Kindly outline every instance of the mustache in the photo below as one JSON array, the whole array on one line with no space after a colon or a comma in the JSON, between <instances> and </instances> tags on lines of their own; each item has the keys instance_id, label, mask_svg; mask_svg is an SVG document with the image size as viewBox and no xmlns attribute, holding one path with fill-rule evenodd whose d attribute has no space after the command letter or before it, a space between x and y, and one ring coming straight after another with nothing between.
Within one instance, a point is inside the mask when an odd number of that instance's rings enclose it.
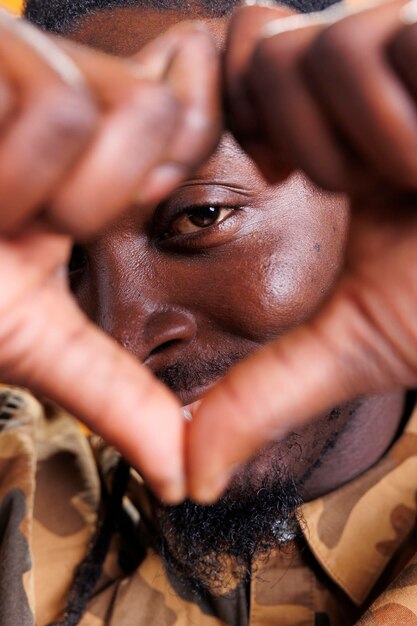
<instances>
[{"instance_id":1,"label":"mustache","mask_svg":"<svg viewBox=\"0 0 417 626\"><path fill-rule=\"evenodd\" d=\"M247 352L235 352L222 355L216 355L209 359L200 359L193 361L179 361L161 368L154 372L156 377L173 391L178 392L189 390L196 387L206 386L223 377L231 367L247 356Z\"/></svg>"}]
</instances>

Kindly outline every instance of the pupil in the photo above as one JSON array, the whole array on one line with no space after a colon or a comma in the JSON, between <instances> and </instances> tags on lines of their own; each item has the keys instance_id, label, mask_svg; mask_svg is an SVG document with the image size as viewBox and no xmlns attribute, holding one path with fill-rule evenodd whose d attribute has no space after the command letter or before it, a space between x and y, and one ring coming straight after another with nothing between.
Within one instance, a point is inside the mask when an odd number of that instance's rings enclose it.
<instances>
[{"instance_id":1,"label":"pupil","mask_svg":"<svg viewBox=\"0 0 417 626\"><path fill-rule=\"evenodd\" d=\"M195 209L188 214L188 217L193 224L199 227L207 227L215 223L218 218L220 210L218 207L206 206L196 209Z\"/></svg>"}]
</instances>

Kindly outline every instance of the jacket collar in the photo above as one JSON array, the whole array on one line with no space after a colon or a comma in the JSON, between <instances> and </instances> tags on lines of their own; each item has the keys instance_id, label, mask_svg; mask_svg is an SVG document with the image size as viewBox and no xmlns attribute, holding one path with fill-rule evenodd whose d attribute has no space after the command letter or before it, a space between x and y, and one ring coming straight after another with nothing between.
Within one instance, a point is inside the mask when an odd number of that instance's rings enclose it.
<instances>
[{"instance_id":1,"label":"jacket collar","mask_svg":"<svg viewBox=\"0 0 417 626\"><path fill-rule=\"evenodd\" d=\"M305 504L300 509L300 516L304 519L303 530L306 541L319 563L335 583L342 588L356 605L362 605L394 554L410 532L416 521L417 465L417 408L415 408L401 436L379 462L361 476L326 496Z\"/></svg>"},{"instance_id":2,"label":"jacket collar","mask_svg":"<svg viewBox=\"0 0 417 626\"><path fill-rule=\"evenodd\" d=\"M417 405L401 436L379 462L357 478L323 497L302 505L299 510L299 514L305 539L320 565L328 575L350 598L358 606L363 604L392 557L410 532L416 522L417 512ZM141 477L135 470L131 471L127 502L138 512L148 528L153 526L153 513L150 495Z\"/></svg>"}]
</instances>

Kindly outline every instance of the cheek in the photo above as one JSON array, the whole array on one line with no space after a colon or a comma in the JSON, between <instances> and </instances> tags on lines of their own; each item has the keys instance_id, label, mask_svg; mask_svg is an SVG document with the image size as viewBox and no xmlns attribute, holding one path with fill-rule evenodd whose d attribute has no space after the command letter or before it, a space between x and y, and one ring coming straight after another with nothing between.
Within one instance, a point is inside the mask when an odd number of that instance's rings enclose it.
<instances>
[{"instance_id":1,"label":"cheek","mask_svg":"<svg viewBox=\"0 0 417 626\"><path fill-rule=\"evenodd\" d=\"M336 218L325 210L321 212L326 228L313 212L314 219L305 218L275 233L266 240L255 236L249 237L234 247L227 262L220 263L216 274L222 278L215 285L207 286L207 292L215 293L212 315L216 317L218 324L227 325L242 336L260 343L270 340L307 319L321 303L333 286L341 268L346 228L346 218L342 213Z\"/></svg>"},{"instance_id":2,"label":"cheek","mask_svg":"<svg viewBox=\"0 0 417 626\"><path fill-rule=\"evenodd\" d=\"M224 323L228 321L233 325L235 331L254 341L265 342L283 333L293 326L303 321L319 302L321 293L324 293L321 268L312 255L307 258L305 253L299 256L292 250L290 258L281 251L272 251L267 257L255 257L256 250L251 256L251 262L244 267L239 263L240 271L233 267L223 272L225 277L222 283L220 296L229 302L229 307L218 307L216 315L222 309L221 319Z\"/></svg>"},{"instance_id":3,"label":"cheek","mask_svg":"<svg viewBox=\"0 0 417 626\"><path fill-rule=\"evenodd\" d=\"M309 235L302 238L297 238L281 246L280 251L272 251L257 276L251 292L254 303L258 310L262 311L262 328L264 335L277 335L306 320L319 306L333 286L341 266L341 255L326 244L325 238L310 231Z\"/></svg>"}]
</instances>

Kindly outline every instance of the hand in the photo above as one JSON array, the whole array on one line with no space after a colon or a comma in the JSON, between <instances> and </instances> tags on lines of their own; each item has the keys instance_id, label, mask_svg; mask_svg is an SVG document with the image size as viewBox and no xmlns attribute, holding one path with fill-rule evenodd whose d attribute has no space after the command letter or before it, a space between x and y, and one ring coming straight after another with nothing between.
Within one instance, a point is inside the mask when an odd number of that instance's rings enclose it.
<instances>
[{"instance_id":1,"label":"hand","mask_svg":"<svg viewBox=\"0 0 417 626\"><path fill-rule=\"evenodd\" d=\"M226 63L229 114L237 137L257 160L260 167L276 182L294 168L302 168L316 182L328 189L348 191L351 198L352 215L345 266L332 295L311 320L237 366L209 393L196 411L188 433L187 454L190 496L207 503L217 498L226 485L235 464L243 462L268 440L281 438L332 407L358 395L417 385L417 80L414 69L417 62L417 26L400 22L401 2L394 2L347 17L331 26L316 24L263 39L264 23L282 10L242 9L231 23Z\"/></svg>"},{"instance_id":2,"label":"hand","mask_svg":"<svg viewBox=\"0 0 417 626\"><path fill-rule=\"evenodd\" d=\"M214 45L200 26L187 25L173 31L136 58L123 61L59 40L53 41L27 25L0 16L0 283L0 381L29 387L63 405L119 449L143 474L159 496L173 502L185 497L183 461L183 420L177 400L123 349L93 326L78 308L67 287L65 268L74 238L89 236L122 213L131 202L155 202L173 189L185 175L212 151L220 135L217 61Z\"/></svg>"}]
</instances>

